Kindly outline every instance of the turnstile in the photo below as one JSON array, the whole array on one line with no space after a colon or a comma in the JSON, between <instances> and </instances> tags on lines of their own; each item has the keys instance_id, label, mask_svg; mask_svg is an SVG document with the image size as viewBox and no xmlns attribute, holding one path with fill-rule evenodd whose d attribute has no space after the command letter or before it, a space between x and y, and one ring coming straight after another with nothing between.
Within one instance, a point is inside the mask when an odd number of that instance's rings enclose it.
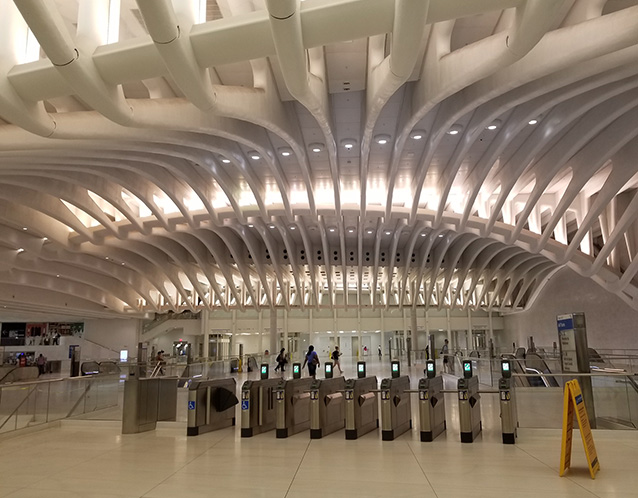
<instances>
[{"instance_id":1,"label":"turnstile","mask_svg":"<svg viewBox=\"0 0 638 498\"><path fill-rule=\"evenodd\" d=\"M418 388L419 402L420 432L420 438L422 442L431 442L439 435L446 430L445 409L444 395L441 391L443 390L443 379L440 375L432 378L423 378L419 380Z\"/></svg>"},{"instance_id":2,"label":"turnstile","mask_svg":"<svg viewBox=\"0 0 638 498\"><path fill-rule=\"evenodd\" d=\"M236 395L236 382L234 378L193 381L189 387L187 436L194 436L215 430L235 425L235 406L238 402Z\"/></svg>"},{"instance_id":3,"label":"turnstile","mask_svg":"<svg viewBox=\"0 0 638 498\"><path fill-rule=\"evenodd\" d=\"M122 420L122 434L129 434L138 433L156 429L157 421L176 421L178 381L177 377L147 378L138 378L134 377L125 381Z\"/></svg>"},{"instance_id":4,"label":"turnstile","mask_svg":"<svg viewBox=\"0 0 638 498\"><path fill-rule=\"evenodd\" d=\"M285 438L306 429L310 428L310 387L314 379L310 377L287 380L280 379L275 389L276 431L276 438Z\"/></svg>"},{"instance_id":5,"label":"turnstile","mask_svg":"<svg viewBox=\"0 0 638 498\"><path fill-rule=\"evenodd\" d=\"M347 380L345 384L345 438L348 440L353 440L379 427L377 394L374 392L378 387L376 377L363 377L365 378L351 379Z\"/></svg>"},{"instance_id":6,"label":"turnstile","mask_svg":"<svg viewBox=\"0 0 638 498\"><path fill-rule=\"evenodd\" d=\"M275 388L278 384L280 379L263 379L261 380L248 380L243 383L241 394L241 437L251 437L254 435L274 429L276 425L275 398Z\"/></svg>"},{"instance_id":7,"label":"turnstile","mask_svg":"<svg viewBox=\"0 0 638 498\"><path fill-rule=\"evenodd\" d=\"M501 365L502 376L499 380L499 391L502 433L502 438L503 444L514 444L517 436L518 421L515 396L515 383L511 376L511 366L509 360L502 360Z\"/></svg>"},{"instance_id":8,"label":"turnstile","mask_svg":"<svg viewBox=\"0 0 638 498\"><path fill-rule=\"evenodd\" d=\"M458 396L461 442L470 443L476 438L481 431L482 427L480 409L480 396L478 392L478 377L473 376L468 378L462 378L458 379Z\"/></svg>"},{"instance_id":9,"label":"turnstile","mask_svg":"<svg viewBox=\"0 0 638 498\"><path fill-rule=\"evenodd\" d=\"M410 386L410 381L408 375L394 378L386 378L382 380L380 389L381 393L382 431L382 440L386 441L393 440L408 430L412 427L411 415Z\"/></svg>"},{"instance_id":10,"label":"turnstile","mask_svg":"<svg viewBox=\"0 0 638 498\"><path fill-rule=\"evenodd\" d=\"M334 378L318 379L313 382L310 388L310 439L318 439L344 427L345 423L344 396L345 380L342 376Z\"/></svg>"}]
</instances>

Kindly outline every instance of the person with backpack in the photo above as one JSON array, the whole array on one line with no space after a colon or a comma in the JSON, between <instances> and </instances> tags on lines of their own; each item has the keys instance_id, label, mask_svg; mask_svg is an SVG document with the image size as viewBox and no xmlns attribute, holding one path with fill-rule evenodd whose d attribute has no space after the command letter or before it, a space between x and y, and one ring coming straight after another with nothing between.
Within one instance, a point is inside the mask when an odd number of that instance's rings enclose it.
<instances>
[{"instance_id":1,"label":"person with backpack","mask_svg":"<svg viewBox=\"0 0 638 498\"><path fill-rule=\"evenodd\" d=\"M306 364L308 365L308 372L310 377L316 378L316 370L319 365L320 367L320 362L317 354L314 350L314 346L310 345L307 353L305 357L302 369L305 368Z\"/></svg>"},{"instance_id":2,"label":"person with backpack","mask_svg":"<svg viewBox=\"0 0 638 498\"><path fill-rule=\"evenodd\" d=\"M280 368L282 373L285 372L285 364L287 364L288 363L285 352L285 348L281 348L280 352L276 359L277 365L274 370L274 371L278 371Z\"/></svg>"},{"instance_id":3,"label":"person with backpack","mask_svg":"<svg viewBox=\"0 0 638 498\"><path fill-rule=\"evenodd\" d=\"M337 367L339 370L341 376L343 374L342 370L340 366L339 358L341 354L339 351L339 347L335 345L335 349L331 355L331 359L333 360L334 367Z\"/></svg>"}]
</instances>

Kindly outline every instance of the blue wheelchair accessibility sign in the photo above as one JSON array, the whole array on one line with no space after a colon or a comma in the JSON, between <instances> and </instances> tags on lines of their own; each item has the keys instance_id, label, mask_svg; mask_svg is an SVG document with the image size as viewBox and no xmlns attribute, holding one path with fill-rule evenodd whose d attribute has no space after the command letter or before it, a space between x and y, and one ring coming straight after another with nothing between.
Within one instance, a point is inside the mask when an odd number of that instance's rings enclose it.
<instances>
[{"instance_id":1,"label":"blue wheelchair accessibility sign","mask_svg":"<svg viewBox=\"0 0 638 498\"><path fill-rule=\"evenodd\" d=\"M194 401L189 401L188 404L188 409L190 410L194 410L196 405L196 402Z\"/></svg>"},{"instance_id":2,"label":"blue wheelchair accessibility sign","mask_svg":"<svg viewBox=\"0 0 638 498\"><path fill-rule=\"evenodd\" d=\"M248 410L249 408L249 401L247 400L242 400L241 410Z\"/></svg>"}]
</instances>

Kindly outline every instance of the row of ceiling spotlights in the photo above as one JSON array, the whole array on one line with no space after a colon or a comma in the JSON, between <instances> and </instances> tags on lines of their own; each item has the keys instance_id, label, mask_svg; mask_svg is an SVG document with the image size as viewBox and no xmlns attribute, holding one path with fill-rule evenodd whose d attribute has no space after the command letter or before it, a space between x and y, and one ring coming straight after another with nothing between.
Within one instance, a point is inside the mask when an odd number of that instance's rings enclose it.
<instances>
[{"instance_id":1,"label":"row of ceiling spotlights","mask_svg":"<svg viewBox=\"0 0 638 498\"><path fill-rule=\"evenodd\" d=\"M357 143L356 139L347 138L340 141L340 145L347 150L353 149ZM375 142L381 145L387 144L391 139L390 135L384 134L379 134L374 137ZM413 130L408 137L414 140L421 140L425 135L425 130ZM463 129L463 125L457 123L451 126L447 133L450 135L458 135ZM311 143L308 148L315 153L321 153L325 148L325 144L321 143ZM282 157L289 157L294 153L290 147L280 147L278 151ZM491 131L500 127L501 121L497 119L485 128ZM261 155L255 151L248 152L250 159L257 160L261 159ZM534 125L538 123L538 119L530 119L528 125ZM231 162L228 158L222 157L221 159L222 163L227 164Z\"/></svg>"},{"instance_id":2,"label":"row of ceiling spotlights","mask_svg":"<svg viewBox=\"0 0 638 498\"><path fill-rule=\"evenodd\" d=\"M344 229L349 233L356 233L356 228L351 226ZM337 231L337 227L333 226L328 226L328 232L333 233ZM369 228L364 231L369 235L370 235L376 232L376 229ZM383 231L385 235L391 235L394 231L387 229ZM296 230L297 226L295 224L291 224L287 226L291 230ZM275 229L276 225L272 223L266 225L271 229ZM429 232L425 231L420 234L424 238ZM248 224L248 228L253 228L255 224ZM438 235L439 238L443 237L443 233Z\"/></svg>"}]
</instances>

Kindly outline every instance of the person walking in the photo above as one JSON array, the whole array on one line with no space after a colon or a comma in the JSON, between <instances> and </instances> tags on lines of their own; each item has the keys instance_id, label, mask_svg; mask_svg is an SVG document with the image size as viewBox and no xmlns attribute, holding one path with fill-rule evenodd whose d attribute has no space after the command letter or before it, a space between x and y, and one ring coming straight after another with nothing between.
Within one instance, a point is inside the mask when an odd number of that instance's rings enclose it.
<instances>
[{"instance_id":1,"label":"person walking","mask_svg":"<svg viewBox=\"0 0 638 498\"><path fill-rule=\"evenodd\" d=\"M45 372L45 368L47 360L41 353L37 358L36 363L38 368L39 376L44 374Z\"/></svg>"},{"instance_id":2,"label":"person walking","mask_svg":"<svg viewBox=\"0 0 638 498\"><path fill-rule=\"evenodd\" d=\"M382 350L380 344L378 347L378 354L380 361L382 358Z\"/></svg>"},{"instance_id":3,"label":"person walking","mask_svg":"<svg viewBox=\"0 0 638 498\"><path fill-rule=\"evenodd\" d=\"M316 379L316 369L320 366L320 362L317 354L314 350L314 346L310 345L307 353L305 357L302 369L305 368L306 364L308 365L308 372L310 376Z\"/></svg>"},{"instance_id":4,"label":"person walking","mask_svg":"<svg viewBox=\"0 0 638 498\"><path fill-rule=\"evenodd\" d=\"M343 373L341 368L340 365L339 356L340 358L341 354L339 351L339 347L335 345L335 349L332 353L331 358L333 361L333 365L339 369L339 372L341 376Z\"/></svg>"},{"instance_id":5,"label":"person walking","mask_svg":"<svg viewBox=\"0 0 638 498\"><path fill-rule=\"evenodd\" d=\"M443 368L445 373L449 373L449 362L448 358L449 350L449 345L448 347L449 342L448 339L445 339L444 344L441 350L441 354L443 357Z\"/></svg>"},{"instance_id":6,"label":"person walking","mask_svg":"<svg viewBox=\"0 0 638 498\"><path fill-rule=\"evenodd\" d=\"M281 348L280 352L276 359L277 365L274 370L274 371L278 371L280 368L282 373L285 372L285 364L287 364L288 363L285 352L285 348Z\"/></svg>"}]
</instances>

